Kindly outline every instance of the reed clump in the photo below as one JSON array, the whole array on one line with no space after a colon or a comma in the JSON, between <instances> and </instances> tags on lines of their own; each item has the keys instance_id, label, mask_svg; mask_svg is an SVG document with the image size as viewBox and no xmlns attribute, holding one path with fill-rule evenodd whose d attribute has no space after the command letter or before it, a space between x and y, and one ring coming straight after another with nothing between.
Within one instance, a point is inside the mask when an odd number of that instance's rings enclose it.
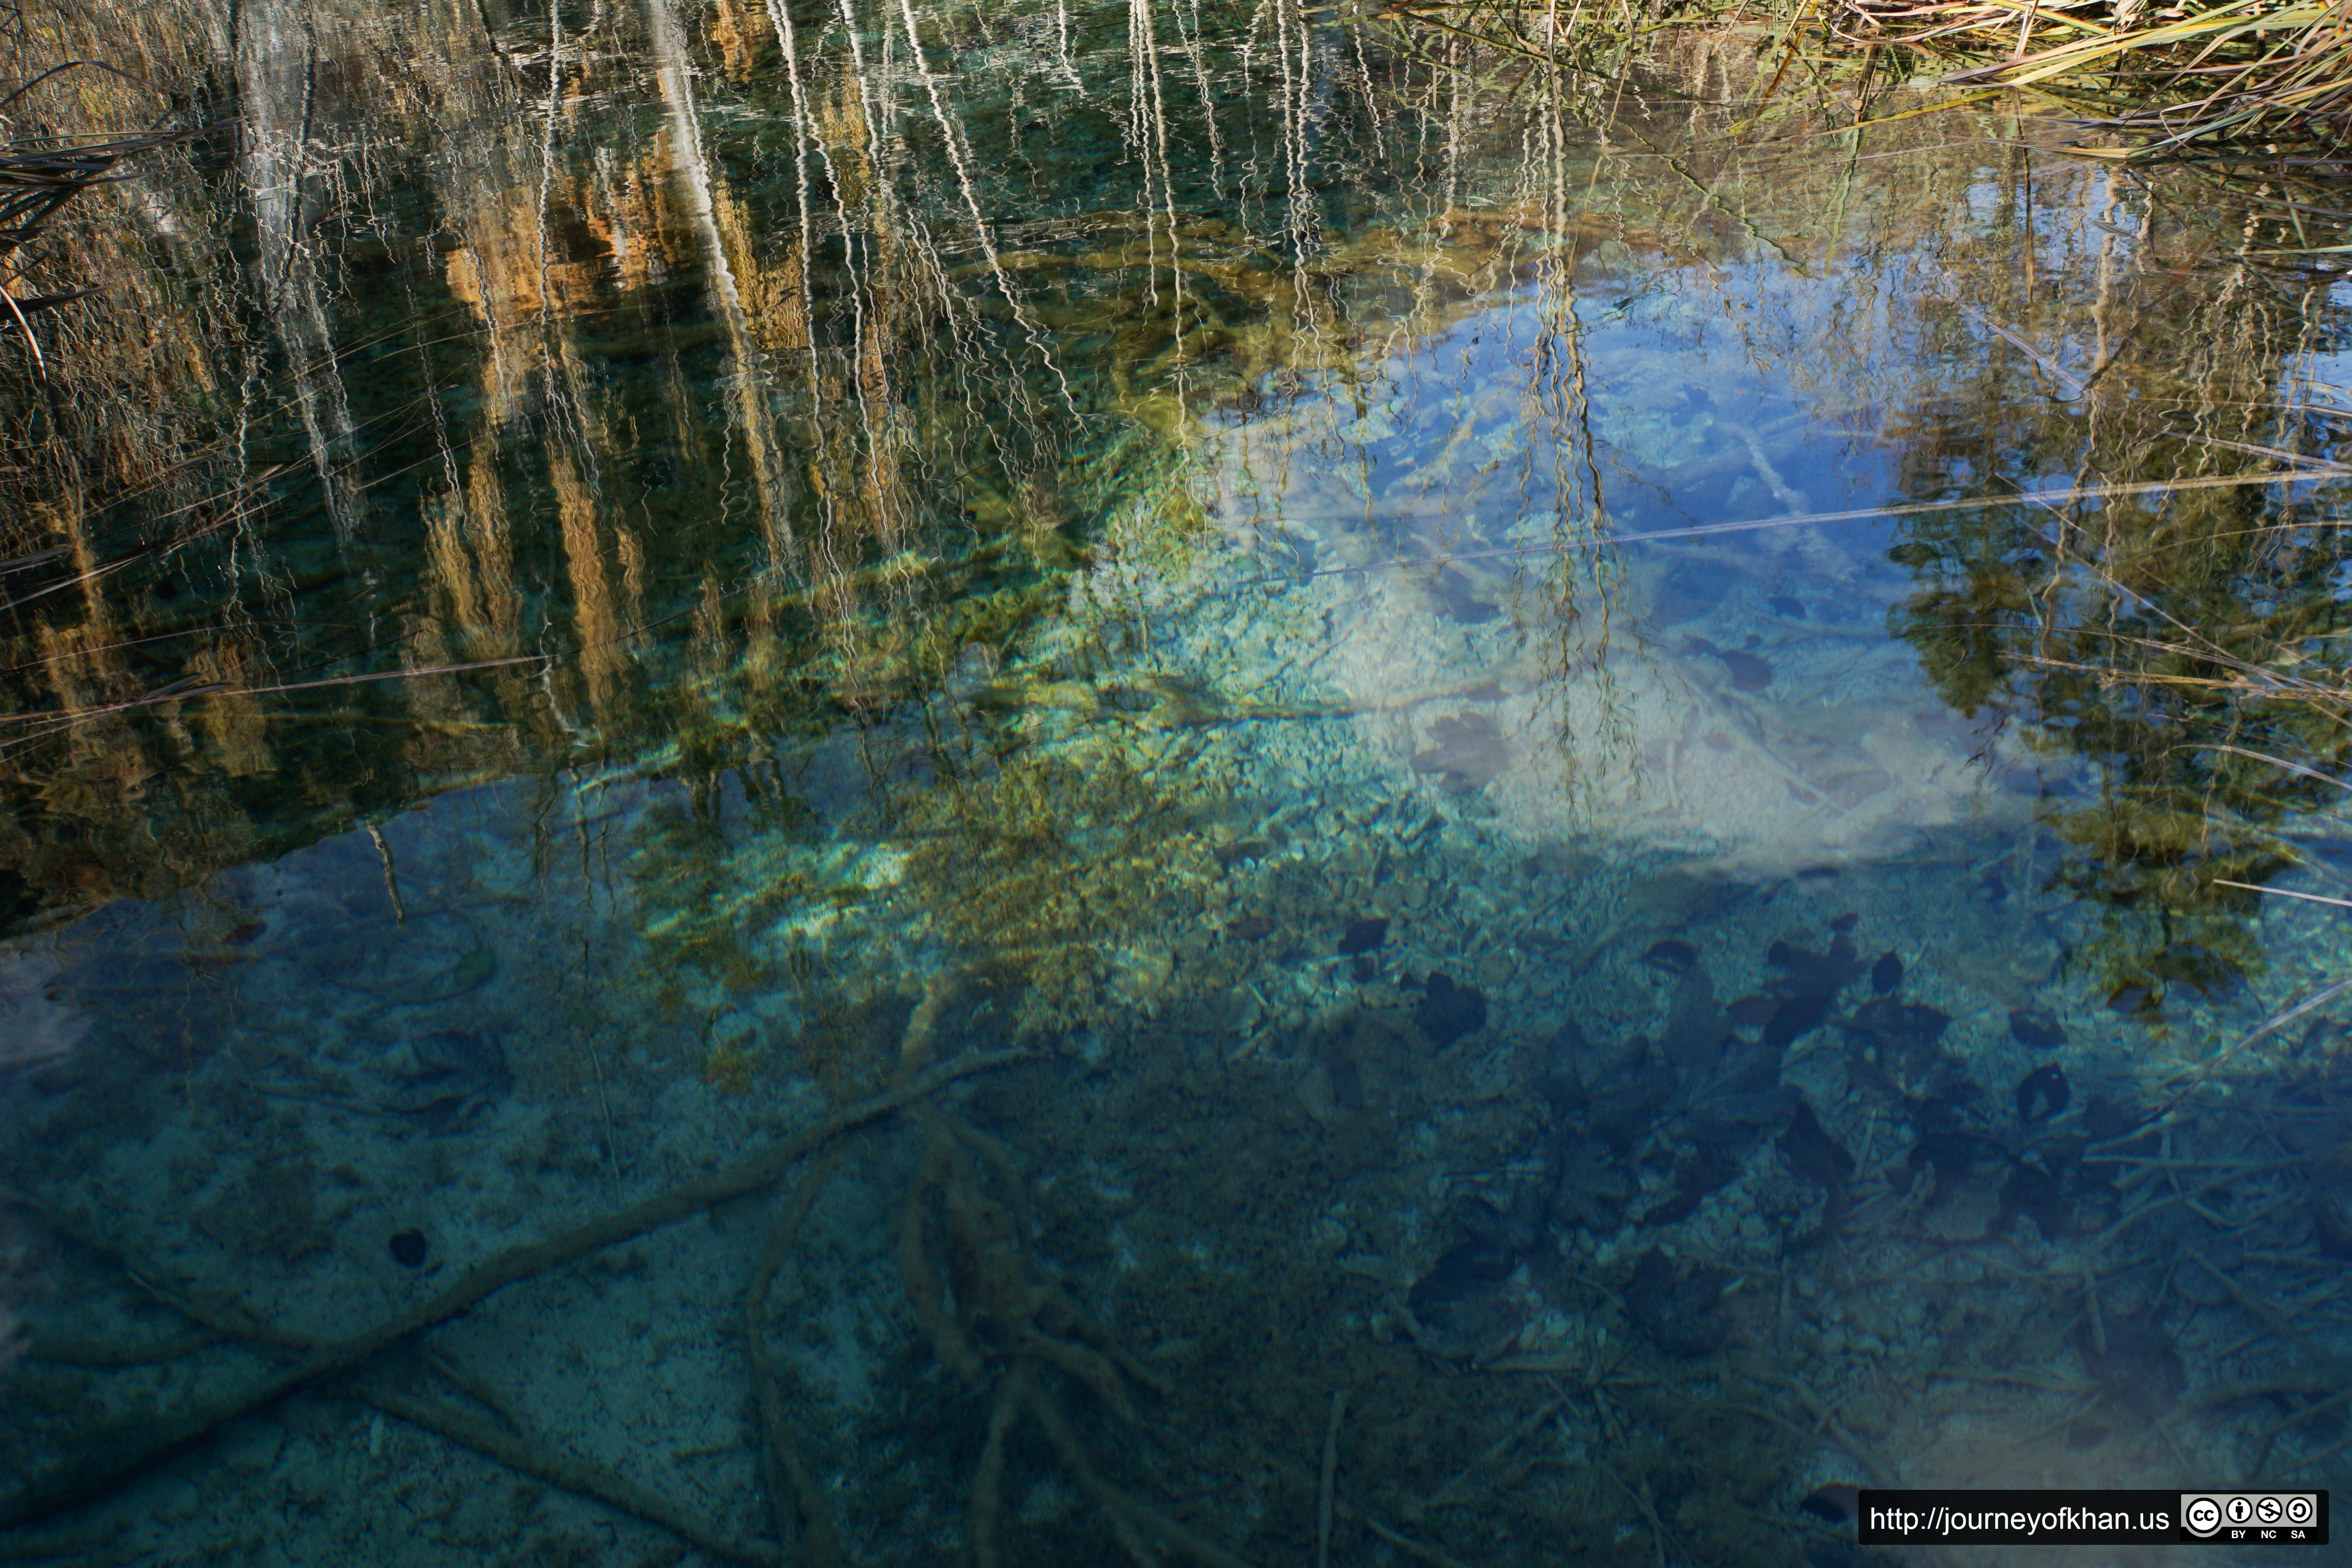
<instances>
[{"instance_id":1,"label":"reed clump","mask_svg":"<svg viewBox=\"0 0 2352 1568\"><path fill-rule=\"evenodd\" d=\"M30 283L20 254L47 233L62 210L88 190L133 178L137 155L187 142L201 132L188 126L164 123L171 110L141 129L68 127L67 120L84 119L93 97L115 108L154 95L141 89L134 76L101 59L72 57L88 39L66 37L17 6L0 7L0 307L37 370L46 372L45 356L28 318L80 300L92 290L80 285L40 290ZM71 106L74 112L59 116L59 106Z\"/></svg>"},{"instance_id":2,"label":"reed clump","mask_svg":"<svg viewBox=\"0 0 2352 1568\"><path fill-rule=\"evenodd\" d=\"M1760 69L1748 88L1748 126L1812 118L1847 128L1978 101L1997 93L2016 92L2080 123L2090 137L2074 151L2128 163L2189 160L2246 165L2289 179L2352 171L2352 0L2179 0L2167 6L2138 0L1794 0L1759 6L1751 0L1658 0L1569 17L1550 0L1395 0L1389 14L1558 65L1595 81L1620 79L1645 44L1675 33L1733 34L1752 43ZM1892 94L1924 88L1967 89L1925 104L1894 105Z\"/></svg>"},{"instance_id":3,"label":"reed clump","mask_svg":"<svg viewBox=\"0 0 2352 1568\"><path fill-rule=\"evenodd\" d=\"M2031 0L1837 0L1823 22L1832 37L1864 48L1895 45L1962 65L1946 82L2032 90L2103 129L2123 133L2126 145L2108 155L2142 161L2171 154L2340 155L2352 147L2352 8L2340 0L2280 5L2268 0L2188 0L2158 9L2144 0L2082 0L2048 6Z\"/></svg>"}]
</instances>

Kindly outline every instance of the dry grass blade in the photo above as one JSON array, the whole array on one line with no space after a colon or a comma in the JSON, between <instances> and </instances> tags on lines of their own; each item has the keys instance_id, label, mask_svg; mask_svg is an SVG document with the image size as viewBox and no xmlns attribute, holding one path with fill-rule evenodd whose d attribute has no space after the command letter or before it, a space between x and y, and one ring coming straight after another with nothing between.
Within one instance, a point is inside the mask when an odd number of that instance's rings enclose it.
<instances>
[{"instance_id":1,"label":"dry grass blade","mask_svg":"<svg viewBox=\"0 0 2352 1568\"><path fill-rule=\"evenodd\" d=\"M2222 0L2172 8L2152 26L2135 26L2129 7L2084 5L2041 6L2011 0L1895 8L1863 0L1844 0L1851 24L1839 31L1847 42L1895 43L1975 60L1943 79L1949 83L2030 88L2063 84L2105 103L2094 123L2151 137L2120 154L2088 149L2098 155L2143 160L2181 153L2194 146L2254 145L2275 158L2281 138L2315 143L2333 155L2352 131L2352 5L2346 0L2311 0L2282 5L2268 0Z\"/></svg>"},{"instance_id":2,"label":"dry grass blade","mask_svg":"<svg viewBox=\"0 0 2352 1568\"><path fill-rule=\"evenodd\" d=\"M2344 908L2352 908L2352 900L2267 885L2252 884L2217 878L2212 879L2212 885L2225 887L2278 897Z\"/></svg>"},{"instance_id":3,"label":"dry grass blade","mask_svg":"<svg viewBox=\"0 0 2352 1568\"><path fill-rule=\"evenodd\" d=\"M2352 468L2308 461L2305 466L2285 469L2070 487L2004 496L1980 496L1945 500L1891 504L1604 536L1318 569L1311 573L1267 580L1268 584L1286 586L1320 577L1407 568L1442 566L1460 562L1532 557L1573 551L1595 550L1770 531L1818 524L1991 510L2031 502L2044 505L2089 500L2107 500L2273 484L2292 484L2329 478L2352 478ZM2274 672L2259 671L2275 682Z\"/></svg>"}]
</instances>

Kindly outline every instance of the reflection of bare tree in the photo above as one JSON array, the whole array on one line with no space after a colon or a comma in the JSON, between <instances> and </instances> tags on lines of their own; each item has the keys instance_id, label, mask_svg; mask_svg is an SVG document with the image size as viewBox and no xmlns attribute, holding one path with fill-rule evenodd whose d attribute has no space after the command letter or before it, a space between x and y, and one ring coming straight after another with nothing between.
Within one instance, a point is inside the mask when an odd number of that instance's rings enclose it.
<instances>
[{"instance_id":1,"label":"reflection of bare tree","mask_svg":"<svg viewBox=\"0 0 2352 1568\"><path fill-rule=\"evenodd\" d=\"M1892 1382L1950 1370L1845 1357L1927 1331L1964 1344L1966 1305L1897 1326L1870 1249L1917 1245L1937 1260L2031 1208L2052 1247L2073 1236L2011 1147L1945 1139L1917 1157L1758 1133L1788 1100L1721 1053L1740 1015L1843 1020L1878 1050L1846 1083L1907 1138L1930 1127L1941 1013L1856 994L1868 954L1775 942L1773 994L1719 1000L1689 941L1652 950L1679 974L1655 1079L1643 1035L1614 1083L1580 1035L1472 1062L1449 1044L1548 997L1601 952L1561 904L1615 871L1555 842L1474 863L1492 887L1452 888L1436 805L1595 795L1643 712L1673 720L1652 776L1833 821L1924 768L1855 763L1856 704L1759 719L1766 658L1693 634L1706 561L1601 549L1702 515L1774 523L1743 569L1858 581L1790 430L1836 417L1928 499L2062 472L2113 479L2251 460L2297 317L2250 273L2196 272L2128 192L1901 132L1872 174L1859 136L1745 150L1725 138L1728 47L1666 60L1601 128L1597 79L1279 4L1251 16L1137 2L1118 49L1088 47L1100 17L858 5L651 5L509 15L307 13L297 54L247 60L273 142L165 190L165 210L261 212L278 263L155 261L135 203L91 232L108 268L187 310L89 371L158 388L154 452L109 435L119 472L45 505L8 679L9 863L50 902L102 898L144 865L159 889L466 778L612 767L680 780L674 807L641 817L626 888L653 975L582 975L654 1016L782 1002L775 1053L830 1093L895 1072L892 1088L743 1163L491 1255L417 1309L325 1336L161 1294L202 1331L271 1351L216 1398L163 1385L128 1440L9 1495L16 1518L47 1512L277 1398L341 1377L383 1410L726 1555L771 1556L536 1431L509 1388L443 1358L401 1385L383 1364L509 1286L770 1186L841 1131L904 1111L915 1135L824 1158L773 1222L740 1313L774 1534L830 1552L837 1493L888 1551L1230 1560L1221 1541L1288 1561L1350 1529L1424 1558L1528 1539L1591 1562L1659 1558L1673 1527L1710 1560L1797 1561L1788 1478L1828 1431L1859 1461L1916 1451ZM1917 639L1953 696L2044 719L2136 658L2217 738L2262 637L2334 632L2317 598L2247 633L2136 623L2055 577L2059 549L2140 594L2304 582L2327 550L2210 493L2032 525L1991 504L1912 528ZM1379 574L1394 650L1515 637L1507 674L1255 692L1249 658L1176 668L1171 634L1318 630L1312 586ZM1288 772L1286 820L1224 793L1240 733L1391 726L1411 788L1349 793ZM1639 1185L1691 1214L1746 1162L1778 1207L1731 1216L1747 1274L1600 1253ZM1784 422L1707 416L1670 375L1628 388L1610 331L1645 305L1690 363L1772 385ZM2032 1312L2096 1324L2085 1365L2104 1384L2172 1354L2108 1280L2035 1274ZM1633 1169L1600 1100L1676 1096L1662 1141L1718 1115L1715 1164ZM1377 961L1391 920L1474 932L1445 985ZM898 1325L864 1396L820 1404L840 1323ZM695 1041L714 1089L767 1088L760 1032ZM1852 1341L1806 1338L1797 1279L1855 1301ZM312 1248L307 1185L238 1240ZM876 1251L796 1268L798 1228L833 1193L833 1243ZM1021 1065L954 1109L928 1100L957 1071ZM1252 1495L1178 1519L1204 1468ZM1018 1046L926 1074L934 1038ZM498 963L485 942L443 965L471 987ZM1459 1180L1478 1236L1439 1235ZM159 1270L90 1268L134 1300ZM2139 824L2131 796L2084 826ZM667 1058L628 1088L678 1089Z\"/></svg>"},{"instance_id":2,"label":"reflection of bare tree","mask_svg":"<svg viewBox=\"0 0 2352 1568\"><path fill-rule=\"evenodd\" d=\"M1985 502L1912 524L1895 554L1922 579L1898 620L1948 700L2018 726L2038 747L2095 758L2103 765L2095 797L2053 802L2049 821L2073 849L2057 880L2108 908L2108 933L2083 961L2103 987L2157 1007L2168 984L2224 994L2262 963L2242 918L2248 898L2216 882L2255 882L2304 856L2281 834L2296 814L2336 805L2327 785L2247 751L2332 773L2343 758L2334 637L2341 554L2331 531L2305 527L2339 487L2274 489L2276 475L2336 456L2334 421L2312 409L2293 369L2314 342L2306 283L2215 256L2221 241L2195 213L2152 203L2132 234L2110 223L2094 241L2098 266L2050 269L2035 296L1963 298L1929 327L1954 363L1977 367L1913 404L1905 478L1913 495ZM2181 491L2036 506L2005 501L2054 475L2115 486L2180 482ZM2055 319L2074 331L2021 331Z\"/></svg>"}]
</instances>

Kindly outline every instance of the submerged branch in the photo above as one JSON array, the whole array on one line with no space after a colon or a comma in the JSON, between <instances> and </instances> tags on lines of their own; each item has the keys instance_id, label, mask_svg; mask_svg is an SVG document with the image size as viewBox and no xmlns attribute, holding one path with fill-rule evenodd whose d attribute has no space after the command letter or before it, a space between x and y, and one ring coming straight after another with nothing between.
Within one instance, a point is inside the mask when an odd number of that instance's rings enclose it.
<instances>
[{"instance_id":1,"label":"submerged branch","mask_svg":"<svg viewBox=\"0 0 2352 1568\"><path fill-rule=\"evenodd\" d=\"M0 1528L19 1528L109 1494L118 1486L207 1439L219 1426L270 1406L289 1394L358 1366L383 1352L463 1313L509 1285L779 1182L803 1159L840 1135L904 1108L961 1079L1037 1058L1034 1050L1014 1049L972 1055L931 1069L900 1086L857 1102L734 1166L580 1226L541 1242L517 1246L491 1258L428 1301L352 1338L325 1345L296 1364L247 1387L177 1414L157 1412L117 1425L109 1434L26 1482L0 1504Z\"/></svg>"}]
</instances>

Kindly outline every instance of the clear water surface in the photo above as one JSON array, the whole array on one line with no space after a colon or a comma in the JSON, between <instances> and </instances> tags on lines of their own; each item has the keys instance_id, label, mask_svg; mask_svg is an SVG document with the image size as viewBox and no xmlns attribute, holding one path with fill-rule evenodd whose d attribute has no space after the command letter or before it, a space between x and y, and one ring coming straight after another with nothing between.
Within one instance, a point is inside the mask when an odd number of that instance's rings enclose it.
<instances>
[{"instance_id":1,"label":"clear water surface","mask_svg":"<svg viewBox=\"0 0 2352 1568\"><path fill-rule=\"evenodd\" d=\"M2167 1487L2344 1479L2352 1174L2340 909L2352 872L2338 819L2344 306L2232 188L2067 154L2065 128L1988 101L1897 121L1744 124L1758 37L1677 44L1613 84L1477 47L1433 22L1265 5L448 6L249 0L210 32L150 19L151 65L236 125L80 207L69 271L103 292L58 324L19 427L0 691L0 1054L18 1348L0 1386L7 1552L102 1563L1859 1563L1823 1485Z\"/></svg>"}]
</instances>

